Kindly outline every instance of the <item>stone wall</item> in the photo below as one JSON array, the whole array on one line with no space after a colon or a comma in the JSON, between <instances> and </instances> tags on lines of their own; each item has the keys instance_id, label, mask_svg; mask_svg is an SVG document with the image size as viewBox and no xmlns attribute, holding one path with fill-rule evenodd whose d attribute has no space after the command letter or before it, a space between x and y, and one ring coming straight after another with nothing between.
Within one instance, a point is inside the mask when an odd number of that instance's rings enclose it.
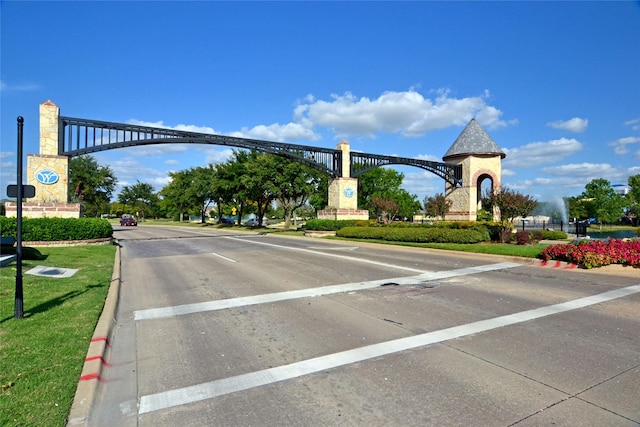
<instances>
[{"instance_id":1,"label":"stone wall","mask_svg":"<svg viewBox=\"0 0 640 427\"><path fill-rule=\"evenodd\" d=\"M82 208L80 204L74 203L57 203L35 202L31 203L22 203L22 218L50 218L54 217L67 218L79 218L82 213ZM6 216L9 217L17 217L17 203L13 202L5 202Z\"/></svg>"},{"instance_id":2,"label":"stone wall","mask_svg":"<svg viewBox=\"0 0 640 427\"><path fill-rule=\"evenodd\" d=\"M369 210L347 209L328 209L326 210L318 210L317 215L318 219L341 220L369 220Z\"/></svg>"}]
</instances>

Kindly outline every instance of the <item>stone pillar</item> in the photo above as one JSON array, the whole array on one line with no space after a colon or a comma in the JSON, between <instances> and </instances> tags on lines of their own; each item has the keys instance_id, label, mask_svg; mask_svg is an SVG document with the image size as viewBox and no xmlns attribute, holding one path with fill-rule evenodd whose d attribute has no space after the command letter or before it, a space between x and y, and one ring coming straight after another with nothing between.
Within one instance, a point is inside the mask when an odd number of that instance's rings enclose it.
<instances>
[{"instance_id":1,"label":"stone pillar","mask_svg":"<svg viewBox=\"0 0 640 427\"><path fill-rule=\"evenodd\" d=\"M337 178L332 179L329 183L328 196L329 209L318 211L318 217L322 219L350 219L369 220L368 210L359 210L357 206L358 195L357 190L357 178L350 178L350 147L347 141L342 141L336 148L342 151L342 176Z\"/></svg>"},{"instance_id":2,"label":"stone pillar","mask_svg":"<svg viewBox=\"0 0 640 427\"><path fill-rule=\"evenodd\" d=\"M40 106L40 141L39 154L27 154L27 182L36 188L36 196L28 202L56 203L68 203L68 186L69 164L68 156L58 156L58 145L59 107L51 101L44 101Z\"/></svg>"},{"instance_id":3,"label":"stone pillar","mask_svg":"<svg viewBox=\"0 0 640 427\"><path fill-rule=\"evenodd\" d=\"M81 205L76 203L68 203L69 167L69 157L58 155L59 123L59 107L49 100L40 104L40 137L39 154L27 154L27 184L35 186L35 197L27 200L23 205L23 217L81 217ZM7 216L16 216L16 211L12 204L7 206Z\"/></svg>"}]
</instances>

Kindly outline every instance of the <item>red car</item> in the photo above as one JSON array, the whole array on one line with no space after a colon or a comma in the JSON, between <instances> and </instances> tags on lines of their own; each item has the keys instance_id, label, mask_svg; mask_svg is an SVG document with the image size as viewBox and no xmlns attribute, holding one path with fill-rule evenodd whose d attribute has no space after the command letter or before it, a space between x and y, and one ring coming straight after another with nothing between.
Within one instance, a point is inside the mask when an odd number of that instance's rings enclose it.
<instances>
[{"instance_id":1,"label":"red car","mask_svg":"<svg viewBox=\"0 0 640 427\"><path fill-rule=\"evenodd\" d=\"M126 218L121 218L120 223L121 226L137 226L137 221L132 217L124 217Z\"/></svg>"}]
</instances>

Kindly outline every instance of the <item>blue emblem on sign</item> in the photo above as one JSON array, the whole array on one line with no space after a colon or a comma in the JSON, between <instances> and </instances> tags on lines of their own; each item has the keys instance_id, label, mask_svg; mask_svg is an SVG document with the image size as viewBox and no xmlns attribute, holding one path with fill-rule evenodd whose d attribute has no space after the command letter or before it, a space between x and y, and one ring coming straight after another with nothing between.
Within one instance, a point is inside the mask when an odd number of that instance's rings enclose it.
<instances>
[{"instance_id":1,"label":"blue emblem on sign","mask_svg":"<svg viewBox=\"0 0 640 427\"><path fill-rule=\"evenodd\" d=\"M55 171L49 170L41 170L36 173L36 177L37 181L43 184L48 185L55 184L59 179L59 175Z\"/></svg>"},{"instance_id":2,"label":"blue emblem on sign","mask_svg":"<svg viewBox=\"0 0 640 427\"><path fill-rule=\"evenodd\" d=\"M346 188L344 191L344 196L348 198L350 198L354 196L354 190L351 188Z\"/></svg>"}]
</instances>

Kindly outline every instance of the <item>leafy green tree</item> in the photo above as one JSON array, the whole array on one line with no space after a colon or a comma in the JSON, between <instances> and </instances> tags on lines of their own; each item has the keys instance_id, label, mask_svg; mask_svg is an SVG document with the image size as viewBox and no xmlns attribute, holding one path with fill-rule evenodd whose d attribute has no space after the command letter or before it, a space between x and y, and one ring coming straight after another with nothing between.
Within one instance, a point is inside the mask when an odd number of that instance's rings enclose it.
<instances>
[{"instance_id":1,"label":"leafy green tree","mask_svg":"<svg viewBox=\"0 0 640 427\"><path fill-rule=\"evenodd\" d=\"M585 191L578 197L583 201L588 218L594 218L601 223L614 223L618 221L622 215L625 202L624 198L615 192L609 181L602 178L591 180L585 187Z\"/></svg>"},{"instance_id":2,"label":"leafy green tree","mask_svg":"<svg viewBox=\"0 0 640 427\"><path fill-rule=\"evenodd\" d=\"M171 180L167 186L163 187L159 193L163 199L163 203L168 211L174 213L179 217L179 221L183 221L185 214L199 207L199 200L195 197L195 193L190 189L195 178L195 174L193 169L175 172L168 172Z\"/></svg>"},{"instance_id":3,"label":"leafy green tree","mask_svg":"<svg viewBox=\"0 0 640 427\"><path fill-rule=\"evenodd\" d=\"M155 209L158 202L158 197L155 193L153 188L150 184L137 181L136 184L129 186L124 186L118 196L118 202L123 204L132 209L143 222L145 217L145 212L150 213Z\"/></svg>"},{"instance_id":4,"label":"leafy green tree","mask_svg":"<svg viewBox=\"0 0 640 427\"><path fill-rule=\"evenodd\" d=\"M388 198L399 191L404 177L403 174L393 169L378 167L358 175L358 204L359 208L368 210L373 214L377 214L373 198L376 197Z\"/></svg>"},{"instance_id":5,"label":"leafy green tree","mask_svg":"<svg viewBox=\"0 0 640 427\"><path fill-rule=\"evenodd\" d=\"M69 165L69 200L82 204L85 216L92 217L97 217L104 213L109 212L109 206L110 200L116 185L117 180L112 170L107 166L100 166L92 155L86 155L71 158Z\"/></svg>"},{"instance_id":6,"label":"leafy green tree","mask_svg":"<svg viewBox=\"0 0 640 427\"><path fill-rule=\"evenodd\" d=\"M495 207L499 208L502 225L504 229L510 229L515 218L529 216L537 206L538 202L530 196L509 189L505 187L495 189L493 192L488 191L483 198L483 207L486 202L486 209L490 210Z\"/></svg>"},{"instance_id":7,"label":"leafy green tree","mask_svg":"<svg viewBox=\"0 0 640 427\"><path fill-rule=\"evenodd\" d=\"M235 207L238 218L238 223L240 223L246 207L253 205L250 199L248 189L242 185L242 178L247 172L247 163L258 154L254 152L244 151L234 151L233 157L223 164L217 164L215 168L215 173L214 192L216 196L216 202L218 209L218 216L220 221L223 214L222 208L224 204L230 204Z\"/></svg>"},{"instance_id":8,"label":"leafy green tree","mask_svg":"<svg viewBox=\"0 0 640 427\"><path fill-rule=\"evenodd\" d=\"M191 178L191 183L187 192L188 197L195 202L203 225L206 221L206 213L209 206L216 198L217 189L215 183L217 178L215 166L210 164L205 167L196 167L190 170L189 175Z\"/></svg>"},{"instance_id":9,"label":"leafy green tree","mask_svg":"<svg viewBox=\"0 0 640 427\"><path fill-rule=\"evenodd\" d=\"M388 169L379 167L368 171L358 176L358 206L362 209L366 209L370 211L370 216L377 217L382 214L374 202L374 198L391 199L399 206L399 210L395 215L409 218L422 207L416 196L409 194L406 190L401 187L405 175L393 169Z\"/></svg>"},{"instance_id":10,"label":"leafy green tree","mask_svg":"<svg viewBox=\"0 0 640 427\"><path fill-rule=\"evenodd\" d=\"M322 174L319 179L319 181L315 192L310 195L308 202L313 208L316 212L319 210L326 209L328 206L328 192L329 182L330 176Z\"/></svg>"},{"instance_id":11,"label":"leafy green tree","mask_svg":"<svg viewBox=\"0 0 640 427\"><path fill-rule=\"evenodd\" d=\"M401 188L392 196L393 200L399 205L399 209L398 216L405 218L413 218L413 215L420 210L422 206L418 199L417 195L413 195Z\"/></svg>"},{"instance_id":12,"label":"leafy green tree","mask_svg":"<svg viewBox=\"0 0 640 427\"><path fill-rule=\"evenodd\" d=\"M277 196L276 182L274 179L275 161L272 156L264 153L250 152L245 165L245 173L238 178L242 189L242 195L255 204L258 218L263 218L271 202L275 200Z\"/></svg>"},{"instance_id":13,"label":"leafy green tree","mask_svg":"<svg viewBox=\"0 0 640 427\"><path fill-rule=\"evenodd\" d=\"M636 225L640 216L640 174L636 174L628 178L628 185L630 189L626 196L629 215L635 218Z\"/></svg>"},{"instance_id":14,"label":"leafy green tree","mask_svg":"<svg viewBox=\"0 0 640 427\"><path fill-rule=\"evenodd\" d=\"M443 220L445 216L449 211L453 203L452 201L447 199L443 194L439 193L432 197L426 197L424 201L424 206L425 212L428 216L433 217L438 217Z\"/></svg>"},{"instance_id":15,"label":"leafy green tree","mask_svg":"<svg viewBox=\"0 0 640 427\"><path fill-rule=\"evenodd\" d=\"M321 172L295 161L280 156L268 155L270 162L275 198L284 211L285 229L289 229L291 224L291 219L295 210L305 205L311 194L316 192L321 179Z\"/></svg>"}]
</instances>

